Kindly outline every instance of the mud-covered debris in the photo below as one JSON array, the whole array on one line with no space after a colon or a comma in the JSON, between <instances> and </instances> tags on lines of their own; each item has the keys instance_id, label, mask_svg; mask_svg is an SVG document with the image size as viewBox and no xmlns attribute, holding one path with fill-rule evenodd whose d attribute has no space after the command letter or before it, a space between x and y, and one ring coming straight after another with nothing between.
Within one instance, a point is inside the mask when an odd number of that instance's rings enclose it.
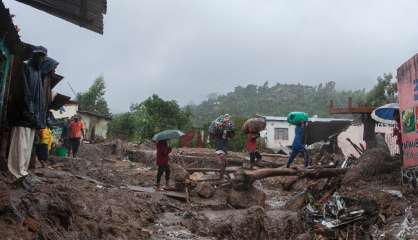
<instances>
[{"instance_id":1,"label":"mud-covered debris","mask_svg":"<svg viewBox=\"0 0 418 240\"><path fill-rule=\"evenodd\" d=\"M215 188L210 183L206 182L200 182L202 183L198 183L196 187L196 191L200 197L205 198L211 198L215 193Z\"/></svg>"},{"instance_id":2,"label":"mud-covered debris","mask_svg":"<svg viewBox=\"0 0 418 240\"><path fill-rule=\"evenodd\" d=\"M390 152L383 148L373 148L367 150L362 154L358 160L359 164L350 169L346 174L343 180L343 185L349 185L357 182L360 180L367 180L376 176L384 174L388 174L396 171L400 171L401 163L400 161L396 161L391 157Z\"/></svg>"},{"instance_id":3,"label":"mud-covered debris","mask_svg":"<svg viewBox=\"0 0 418 240\"><path fill-rule=\"evenodd\" d=\"M310 204L309 203L305 209L306 215L305 219L313 228L315 233L322 236L338 236L342 231L347 230L346 234L356 234L356 230L352 230L356 226L360 226L364 225L364 227L358 229L362 231L367 230L368 223L366 223L371 217L377 213L376 203L368 200L357 200L344 197L337 192L335 192L327 202L317 209Z\"/></svg>"},{"instance_id":4,"label":"mud-covered debris","mask_svg":"<svg viewBox=\"0 0 418 240\"><path fill-rule=\"evenodd\" d=\"M401 191L397 190L381 190L384 192L393 195L391 196L395 196L399 198L403 198L403 193L402 195Z\"/></svg>"},{"instance_id":5,"label":"mud-covered debris","mask_svg":"<svg viewBox=\"0 0 418 240\"><path fill-rule=\"evenodd\" d=\"M178 191L184 191L186 186L186 180L188 180L190 175L188 171L180 165L178 164L171 164L170 166L175 185L175 189Z\"/></svg>"},{"instance_id":6,"label":"mud-covered debris","mask_svg":"<svg viewBox=\"0 0 418 240\"><path fill-rule=\"evenodd\" d=\"M205 211L203 211L192 219L191 224L191 228L193 231L202 235L207 235L214 236L218 239L238 239L243 240L266 239L273 239L284 240L293 239L305 232L306 232L301 221L296 212L291 211L275 210L266 212L261 206L254 206L244 210Z\"/></svg>"},{"instance_id":7,"label":"mud-covered debris","mask_svg":"<svg viewBox=\"0 0 418 240\"><path fill-rule=\"evenodd\" d=\"M285 205L285 209L291 210L293 211L297 211L301 209L305 206L305 192L301 192L292 197L287 201Z\"/></svg>"},{"instance_id":8,"label":"mud-covered debris","mask_svg":"<svg viewBox=\"0 0 418 240\"><path fill-rule=\"evenodd\" d=\"M26 218L23 222L23 225L28 227L28 230L35 233L39 231L40 226L39 222L38 222L34 219L30 217Z\"/></svg>"},{"instance_id":9,"label":"mud-covered debris","mask_svg":"<svg viewBox=\"0 0 418 240\"><path fill-rule=\"evenodd\" d=\"M237 209L242 209L249 208L253 206L258 206L265 207L266 195L264 192L254 187L252 187L248 190L237 190L231 189L229 193L227 198L227 202L232 206Z\"/></svg>"}]
</instances>

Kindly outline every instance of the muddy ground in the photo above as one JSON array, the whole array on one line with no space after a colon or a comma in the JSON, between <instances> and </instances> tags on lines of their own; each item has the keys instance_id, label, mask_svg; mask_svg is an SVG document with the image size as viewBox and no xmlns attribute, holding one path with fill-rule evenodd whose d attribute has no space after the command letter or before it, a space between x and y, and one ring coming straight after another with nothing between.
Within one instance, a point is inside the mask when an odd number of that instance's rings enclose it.
<instances>
[{"instance_id":1,"label":"muddy ground","mask_svg":"<svg viewBox=\"0 0 418 240\"><path fill-rule=\"evenodd\" d=\"M360 164L341 177L332 179L308 180L296 176L268 178L254 183L254 188L249 192L231 196L231 185L210 181L214 195L205 198L197 192L196 183L190 184L190 197L189 201L182 192L173 197L172 191L154 192L155 174L153 146L124 146L122 151L116 151L111 144L83 144L79 159L60 158L52 158L49 167L36 169L23 181L16 183L10 175L4 174L0 177L0 223L1 239L49 239L53 240L66 239L92 240L97 239L251 239L417 239L418 227L415 221L418 215L416 196L412 191L405 191L401 194L399 166L387 164L386 168L377 168L371 160L366 158L363 162L371 163L367 167ZM319 210L335 191L346 197L362 201L358 205L367 210L367 216L361 220L330 230L308 221L305 208L308 204ZM216 167L216 159L211 149L177 149L172 162L189 167ZM233 153L230 157L231 167L238 167L245 158L245 154ZM282 158L265 157L265 159L279 165L286 161ZM362 168L379 169L371 173L362 171ZM181 168L174 168L174 175L181 174ZM230 200L235 196L239 201ZM302 163L301 158L297 162Z\"/></svg>"}]
</instances>

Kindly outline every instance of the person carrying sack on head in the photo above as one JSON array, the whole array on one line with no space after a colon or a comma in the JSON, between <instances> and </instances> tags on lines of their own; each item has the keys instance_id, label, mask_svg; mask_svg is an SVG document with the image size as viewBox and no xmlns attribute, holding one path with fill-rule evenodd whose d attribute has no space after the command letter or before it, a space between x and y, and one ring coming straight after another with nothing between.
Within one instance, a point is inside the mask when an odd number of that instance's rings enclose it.
<instances>
[{"instance_id":1,"label":"person carrying sack on head","mask_svg":"<svg viewBox=\"0 0 418 240\"><path fill-rule=\"evenodd\" d=\"M256 159L258 163L261 159L262 158L260 153L257 150L257 138L261 135L253 133L249 133L247 138L247 142L246 147L249 154L250 160L250 168L252 169L254 166L256 161Z\"/></svg>"},{"instance_id":2,"label":"person carrying sack on head","mask_svg":"<svg viewBox=\"0 0 418 240\"><path fill-rule=\"evenodd\" d=\"M305 148L305 147L302 143L302 139L304 128L306 127L307 123L303 121L302 122L296 125L295 132L295 137L292 146L292 151L289 157L287 165L288 169L298 154L301 153L304 155L304 164L305 168L309 166L309 157L308 152Z\"/></svg>"}]
</instances>

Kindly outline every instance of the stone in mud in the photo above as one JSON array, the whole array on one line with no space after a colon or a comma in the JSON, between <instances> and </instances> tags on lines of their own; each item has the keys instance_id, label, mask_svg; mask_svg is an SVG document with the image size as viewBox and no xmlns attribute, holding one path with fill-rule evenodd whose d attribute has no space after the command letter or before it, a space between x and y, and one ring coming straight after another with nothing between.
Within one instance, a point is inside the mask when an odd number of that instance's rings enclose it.
<instances>
[{"instance_id":1,"label":"stone in mud","mask_svg":"<svg viewBox=\"0 0 418 240\"><path fill-rule=\"evenodd\" d=\"M217 237L215 239L239 239L243 240L264 239L281 239L286 240L295 238L306 231L303 228L303 224L299 218L297 212L277 210L266 212L261 206L255 206L245 210L206 211L200 213L199 217L193 218L190 224L193 231L201 235Z\"/></svg>"},{"instance_id":2,"label":"stone in mud","mask_svg":"<svg viewBox=\"0 0 418 240\"><path fill-rule=\"evenodd\" d=\"M28 227L28 230L32 232L38 232L39 228L40 228L40 224L34 219L29 217L30 218L26 218L23 222L23 225Z\"/></svg>"},{"instance_id":3,"label":"stone in mud","mask_svg":"<svg viewBox=\"0 0 418 240\"><path fill-rule=\"evenodd\" d=\"M283 190L288 191L292 190L293 185L299 180L299 177L297 176L291 176L287 177L283 177L283 179L281 183L282 185Z\"/></svg>"},{"instance_id":4,"label":"stone in mud","mask_svg":"<svg viewBox=\"0 0 418 240\"><path fill-rule=\"evenodd\" d=\"M303 226L304 225L298 215L297 211L291 211L275 210L266 212L266 218L264 228L268 235L268 239L293 239L297 236L305 232L306 232Z\"/></svg>"},{"instance_id":5,"label":"stone in mud","mask_svg":"<svg viewBox=\"0 0 418 240\"><path fill-rule=\"evenodd\" d=\"M288 200L285 205L285 209L291 210L293 211L297 211L301 209L305 206L305 194L306 193L303 192L299 193Z\"/></svg>"},{"instance_id":6,"label":"stone in mud","mask_svg":"<svg viewBox=\"0 0 418 240\"><path fill-rule=\"evenodd\" d=\"M173 179L177 182L185 182L185 180L189 178L189 174L187 170L181 166L177 164L170 164L170 168L172 173Z\"/></svg>"},{"instance_id":7,"label":"stone in mud","mask_svg":"<svg viewBox=\"0 0 418 240\"><path fill-rule=\"evenodd\" d=\"M258 206L265 207L266 195L264 192L254 187L252 187L248 190L239 191L237 190L231 189L231 190L228 195L227 200L230 205L237 209L242 209L249 208L253 206Z\"/></svg>"},{"instance_id":8,"label":"stone in mud","mask_svg":"<svg viewBox=\"0 0 418 240\"><path fill-rule=\"evenodd\" d=\"M303 234L302 234L298 236L297 236L296 240L311 240L312 238L312 237L309 233L305 233Z\"/></svg>"},{"instance_id":9,"label":"stone in mud","mask_svg":"<svg viewBox=\"0 0 418 240\"><path fill-rule=\"evenodd\" d=\"M215 191L215 189L210 183L206 182L202 182L197 184L196 191L200 197L205 198L210 198L214 195Z\"/></svg>"},{"instance_id":10,"label":"stone in mud","mask_svg":"<svg viewBox=\"0 0 418 240\"><path fill-rule=\"evenodd\" d=\"M305 178L299 178L292 186L292 191L299 192L305 191L308 185L309 180Z\"/></svg>"},{"instance_id":11,"label":"stone in mud","mask_svg":"<svg viewBox=\"0 0 418 240\"><path fill-rule=\"evenodd\" d=\"M185 189L185 184L187 179L189 179L189 175L188 171L181 166L177 164L170 164L170 167L174 181L175 185L175 189L178 191L184 191Z\"/></svg>"}]
</instances>

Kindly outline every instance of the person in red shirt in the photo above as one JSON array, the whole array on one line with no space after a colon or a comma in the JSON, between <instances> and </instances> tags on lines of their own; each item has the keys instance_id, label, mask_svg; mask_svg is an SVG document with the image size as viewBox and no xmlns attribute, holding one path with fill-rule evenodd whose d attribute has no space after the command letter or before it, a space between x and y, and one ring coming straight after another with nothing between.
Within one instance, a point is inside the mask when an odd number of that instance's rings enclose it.
<instances>
[{"instance_id":1,"label":"person in red shirt","mask_svg":"<svg viewBox=\"0 0 418 240\"><path fill-rule=\"evenodd\" d=\"M255 163L255 160L259 161L261 160L261 156L260 154L257 150L257 139L259 136L259 134L255 134L251 133L249 134L248 134L246 147L248 152L249 152L250 162L250 168L252 169Z\"/></svg>"},{"instance_id":2,"label":"person in red shirt","mask_svg":"<svg viewBox=\"0 0 418 240\"><path fill-rule=\"evenodd\" d=\"M70 144L73 157L74 158L78 157L77 156L82 137L85 138L84 125L82 121L79 116L76 116L69 126Z\"/></svg>"},{"instance_id":3,"label":"person in red shirt","mask_svg":"<svg viewBox=\"0 0 418 240\"><path fill-rule=\"evenodd\" d=\"M169 156L170 152L171 154L172 148L168 146L167 140L161 140L163 141L158 141L156 145L156 161L158 168L156 183L156 186L157 190L160 190L160 184L163 173L165 173L166 186L168 187L169 185L170 175Z\"/></svg>"}]
</instances>

